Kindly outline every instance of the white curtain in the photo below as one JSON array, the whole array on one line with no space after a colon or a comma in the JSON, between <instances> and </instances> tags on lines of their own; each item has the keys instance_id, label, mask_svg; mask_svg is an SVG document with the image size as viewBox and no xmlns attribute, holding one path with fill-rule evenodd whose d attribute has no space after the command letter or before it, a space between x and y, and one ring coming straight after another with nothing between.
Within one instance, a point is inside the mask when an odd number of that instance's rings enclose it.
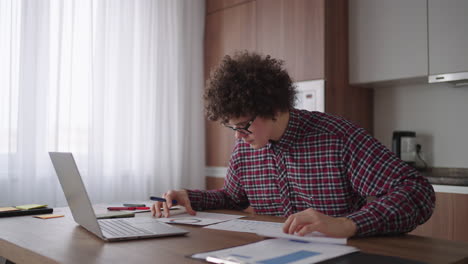
<instances>
[{"instance_id":1,"label":"white curtain","mask_svg":"<svg viewBox=\"0 0 468 264\"><path fill-rule=\"evenodd\" d=\"M92 201L96 203L138 200L146 200L149 195L159 195L170 188L204 188L204 121L202 108L204 7L204 0L58 0L0 0L0 206L34 203L44 203L53 206L64 206L66 202L48 155L48 151L64 151L73 153Z\"/></svg>"}]
</instances>

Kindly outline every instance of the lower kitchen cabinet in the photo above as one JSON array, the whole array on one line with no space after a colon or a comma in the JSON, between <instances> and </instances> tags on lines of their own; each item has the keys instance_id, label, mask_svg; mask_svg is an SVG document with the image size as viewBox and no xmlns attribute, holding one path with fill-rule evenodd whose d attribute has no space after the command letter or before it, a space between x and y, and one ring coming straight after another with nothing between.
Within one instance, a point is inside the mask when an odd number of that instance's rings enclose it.
<instances>
[{"instance_id":1,"label":"lower kitchen cabinet","mask_svg":"<svg viewBox=\"0 0 468 264\"><path fill-rule=\"evenodd\" d=\"M454 216L453 218L454 226L453 240L459 241L463 241L468 242L468 227L467 223L468 219L468 194L451 194L455 196L453 200Z\"/></svg>"},{"instance_id":2,"label":"lower kitchen cabinet","mask_svg":"<svg viewBox=\"0 0 468 264\"><path fill-rule=\"evenodd\" d=\"M447 193L437 192L436 195L436 206L433 214L427 222L420 226L410 233L411 234L451 240L468 242L468 225L465 224L468 220L468 194Z\"/></svg>"}]
</instances>

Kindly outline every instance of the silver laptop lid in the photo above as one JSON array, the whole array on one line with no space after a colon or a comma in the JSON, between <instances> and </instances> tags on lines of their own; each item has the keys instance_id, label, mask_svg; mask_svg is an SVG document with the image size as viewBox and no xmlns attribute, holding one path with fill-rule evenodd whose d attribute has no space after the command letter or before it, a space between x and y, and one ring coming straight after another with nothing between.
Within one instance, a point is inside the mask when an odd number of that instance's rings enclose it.
<instances>
[{"instance_id":1,"label":"silver laptop lid","mask_svg":"<svg viewBox=\"0 0 468 264\"><path fill-rule=\"evenodd\" d=\"M90 200L81 177L74 159L72 153L58 152L49 152L50 157L65 195L67 201L72 213L75 222L79 224L91 232L102 238L104 238L100 228Z\"/></svg>"}]
</instances>

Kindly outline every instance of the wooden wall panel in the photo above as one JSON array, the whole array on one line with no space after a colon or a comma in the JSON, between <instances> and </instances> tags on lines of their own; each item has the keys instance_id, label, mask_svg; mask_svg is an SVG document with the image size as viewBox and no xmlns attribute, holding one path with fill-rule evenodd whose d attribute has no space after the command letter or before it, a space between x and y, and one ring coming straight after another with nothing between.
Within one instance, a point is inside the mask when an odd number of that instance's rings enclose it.
<instances>
[{"instance_id":1,"label":"wooden wall panel","mask_svg":"<svg viewBox=\"0 0 468 264\"><path fill-rule=\"evenodd\" d=\"M374 109L373 102L374 90L366 88L358 87L348 87L353 90L353 97L351 109L351 120L368 131L371 134L373 134L373 113Z\"/></svg>"},{"instance_id":2,"label":"wooden wall panel","mask_svg":"<svg viewBox=\"0 0 468 264\"><path fill-rule=\"evenodd\" d=\"M235 140L233 132L224 127L217 122L207 121L206 122L206 166L221 167L227 167L230 156L235 143Z\"/></svg>"},{"instance_id":3,"label":"wooden wall panel","mask_svg":"<svg viewBox=\"0 0 468 264\"><path fill-rule=\"evenodd\" d=\"M352 92L349 88L348 75L348 29L342 27L348 23L347 7L343 1L337 1L333 0L326 2L326 20L325 25L326 27L325 42L326 47L325 60L326 87L325 92L326 101L325 106L326 112L344 117L351 120L351 112L349 106L351 102Z\"/></svg>"},{"instance_id":4,"label":"wooden wall panel","mask_svg":"<svg viewBox=\"0 0 468 264\"><path fill-rule=\"evenodd\" d=\"M217 65L223 56L235 50L245 49L259 51L277 58L285 60L285 66L295 81L318 79L325 79L326 103L325 101L326 112L342 116L365 128L372 133L373 107L372 108L373 95L372 90L349 86L348 67L348 0L262 0L250 1L232 0L214 1L207 0L207 9L211 11L216 10L206 16L205 42L205 80L209 75L210 69ZM207 166L227 166L231 151L235 142L233 133L216 123L206 122L206 129L207 155L206 153Z\"/></svg>"},{"instance_id":5,"label":"wooden wall panel","mask_svg":"<svg viewBox=\"0 0 468 264\"><path fill-rule=\"evenodd\" d=\"M207 0L206 3L206 13L208 14L219 11L223 9L229 8L246 2L253 1L255 0Z\"/></svg>"},{"instance_id":6,"label":"wooden wall panel","mask_svg":"<svg viewBox=\"0 0 468 264\"><path fill-rule=\"evenodd\" d=\"M326 82L325 97L325 112L343 117L364 128L371 133L373 132L373 90L349 85L348 30L348 1L334 0L325 1L325 62L325 78Z\"/></svg>"},{"instance_id":7,"label":"wooden wall panel","mask_svg":"<svg viewBox=\"0 0 468 264\"><path fill-rule=\"evenodd\" d=\"M256 46L256 21L255 17L256 7L256 2L250 2L240 5L224 10L206 16L205 41L205 49L204 53L205 63L205 80L209 75L209 71L220 62L224 55L229 54L236 50L240 50L244 49L251 50L255 50Z\"/></svg>"},{"instance_id":8,"label":"wooden wall panel","mask_svg":"<svg viewBox=\"0 0 468 264\"><path fill-rule=\"evenodd\" d=\"M325 5L323 0L257 0L257 51L285 61L285 66L294 81L298 81L320 79L324 79L324 55Z\"/></svg>"},{"instance_id":9,"label":"wooden wall panel","mask_svg":"<svg viewBox=\"0 0 468 264\"><path fill-rule=\"evenodd\" d=\"M207 15L206 20L204 53L205 63L205 80L207 79L211 70L220 62L224 55L228 54L232 54L233 51L245 49L250 50L254 50L256 46L256 23L255 19L256 3L252 1ZM206 166L227 166L235 141L234 135L233 131L223 127L217 122L206 121Z\"/></svg>"},{"instance_id":10,"label":"wooden wall panel","mask_svg":"<svg viewBox=\"0 0 468 264\"><path fill-rule=\"evenodd\" d=\"M208 190L221 189L224 185L224 178L215 177L209 176L207 176L206 179L206 189Z\"/></svg>"}]
</instances>

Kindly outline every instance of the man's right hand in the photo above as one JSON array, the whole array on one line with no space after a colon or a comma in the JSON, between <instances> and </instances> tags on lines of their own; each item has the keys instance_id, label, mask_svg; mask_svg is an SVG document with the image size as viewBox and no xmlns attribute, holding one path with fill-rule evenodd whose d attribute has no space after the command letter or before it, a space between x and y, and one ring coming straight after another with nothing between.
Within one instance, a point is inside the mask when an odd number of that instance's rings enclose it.
<instances>
[{"instance_id":1,"label":"man's right hand","mask_svg":"<svg viewBox=\"0 0 468 264\"><path fill-rule=\"evenodd\" d=\"M167 192L161 197L166 198L166 202L157 201L152 205L151 209L152 215L159 218L164 216L165 217L170 217L170 209L173 205L171 200L176 200L178 205L185 207L188 214L193 215L197 213L192 209L188 194L186 190L171 190ZM161 207L163 209L161 212Z\"/></svg>"}]
</instances>

